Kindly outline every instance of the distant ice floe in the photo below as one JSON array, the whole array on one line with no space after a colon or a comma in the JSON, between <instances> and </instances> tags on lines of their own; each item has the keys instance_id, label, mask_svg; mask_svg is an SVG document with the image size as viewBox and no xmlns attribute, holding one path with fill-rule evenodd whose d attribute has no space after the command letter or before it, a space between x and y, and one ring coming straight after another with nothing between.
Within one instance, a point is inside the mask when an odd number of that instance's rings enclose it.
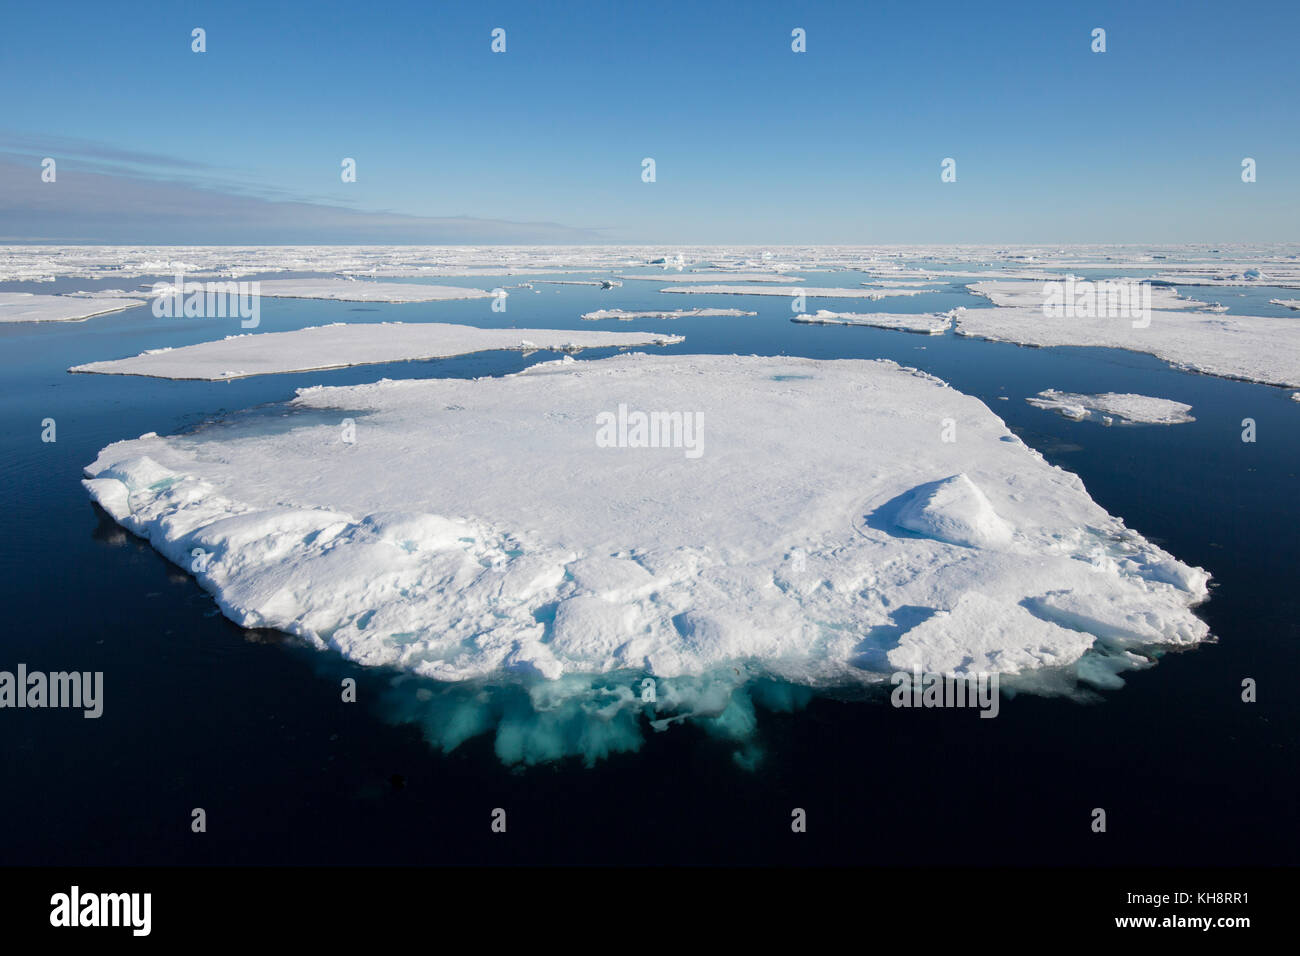
<instances>
[{"instance_id":1,"label":"distant ice floe","mask_svg":"<svg viewBox=\"0 0 1300 956\"><path fill-rule=\"evenodd\" d=\"M397 323L353 324L339 323L284 332L244 334L189 346L151 350L130 358L89 363L72 367L71 372L132 375L189 380L222 380L269 374L330 369L359 365L442 358L493 350L554 350L575 351L580 349L675 344L685 341L681 336L653 333L519 329L488 329L441 323Z\"/></svg>"},{"instance_id":2,"label":"distant ice floe","mask_svg":"<svg viewBox=\"0 0 1300 956\"><path fill-rule=\"evenodd\" d=\"M112 296L88 295L51 295L14 292L0 292L0 323L39 322L72 322L81 321L95 316L141 306L146 299Z\"/></svg>"},{"instance_id":3,"label":"distant ice floe","mask_svg":"<svg viewBox=\"0 0 1300 956\"><path fill-rule=\"evenodd\" d=\"M787 273L858 271L881 279L908 280L958 277L1051 279L1060 268L1127 271L1158 270L1157 281L1186 285L1207 284L1300 288L1300 262L1295 245L1198 245L1159 247L1090 245L1017 249L989 245L835 246L406 246L218 246L164 247L11 245L0 248L0 281L52 281L56 276L97 279L174 275L179 270L190 278L262 276L278 273L391 277L485 277L599 272L616 274L651 267L674 271L657 277L661 282L715 271L720 281L798 281Z\"/></svg>"},{"instance_id":4,"label":"distant ice floe","mask_svg":"<svg viewBox=\"0 0 1300 956\"><path fill-rule=\"evenodd\" d=\"M1055 411L1065 417L1077 420L1093 419L1107 425L1116 424L1177 424L1194 422L1190 405L1166 399L1129 393L1077 394L1048 389L1026 399L1027 403L1036 407Z\"/></svg>"},{"instance_id":5,"label":"distant ice floe","mask_svg":"<svg viewBox=\"0 0 1300 956\"><path fill-rule=\"evenodd\" d=\"M261 280L258 285L261 296L360 302L405 303L469 299L493 297L494 293L480 289L446 286L376 282L335 278L320 279L283 279Z\"/></svg>"},{"instance_id":6,"label":"distant ice floe","mask_svg":"<svg viewBox=\"0 0 1300 956\"><path fill-rule=\"evenodd\" d=\"M281 413L259 408L185 435L143 437L110 445L85 470L85 488L113 518L193 574L231 620L247 628L277 628L359 664L392 669L395 719L419 721L430 741L448 750L471 736L493 732L502 761L530 763L575 754L590 760L639 747L644 732L687 720L747 748L755 733L754 706L793 707L815 688L878 687L898 668L961 675L997 670L1008 684L1031 689L1038 678L1120 685L1113 668L1135 666L1147 645L1192 645L1208 636L1191 607L1206 599L1208 574L1177 560L1092 501L1078 477L1046 463L981 402L924 373L886 361L628 354L595 361L557 360L500 378L385 381L352 387L303 389ZM627 409L698 416L701 455L693 457L672 441L598 443L599 421ZM938 440L951 425L961 441Z\"/></svg>"},{"instance_id":7,"label":"distant ice floe","mask_svg":"<svg viewBox=\"0 0 1300 956\"><path fill-rule=\"evenodd\" d=\"M876 300L896 296L910 296L939 291L935 289L894 288L885 290L860 288L827 288L788 286L703 285L660 289L666 293L720 294L765 295L791 298L801 295L808 298L828 297L835 298L852 298Z\"/></svg>"},{"instance_id":8,"label":"distant ice floe","mask_svg":"<svg viewBox=\"0 0 1300 956\"><path fill-rule=\"evenodd\" d=\"M619 309L603 309L582 314L580 319L592 321L614 319L625 321L642 318L675 319L687 317L733 317L756 316L756 312L732 309L717 309L704 308L689 310L665 310L631 311Z\"/></svg>"},{"instance_id":9,"label":"distant ice floe","mask_svg":"<svg viewBox=\"0 0 1300 956\"><path fill-rule=\"evenodd\" d=\"M736 273L717 270L681 274L619 275L620 279L681 283L715 283L719 281L761 283L798 283L806 280L800 278L771 273Z\"/></svg>"},{"instance_id":10,"label":"distant ice floe","mask_svg":"<svg viewBox=\"0 0 1300 956\"><path fill-rule=\"evenodd\" d=\"M1101 315L1050 318L1044 314L1042 285L1038 283L1009 283L1000 281L973 283L970 290L990 298L995 308L968 308L957 315L956 334L1033 346L1091 346L1115 348L1151 354L1177 367L1217 376L1286 387L1300 386L1300 324L1288 318L1212 314L1193 310L1204 304L1178 297L1174 290L1153 288L1151 312L1136 323L1128 318Z\"/></svg>"},{"instance_id":11,"label":"distant ice floe","mask_svg":"<svg viewBox=\"0 0 1300 956\"><path fill-rule=\"evenodd\" d=\"M1282 306L1290 309L1294 311L1300 311L1300 299L1269 299L1270 304Z\"/></svg>"},{"instance_id":12,"label":"distant ice floe","mask_svg":"<svg viewBox=\"0 0 1300 956\"><path fill-rule=\"evenodd\" d=\"M909 314L879 313L849 313L819 310L814 314L801 314L792 318L793 322L807 324L833 324L871 326L923 334L935 335L942 334L952 326L954 313L931 313Z\"/></svg>"}]
</instances>

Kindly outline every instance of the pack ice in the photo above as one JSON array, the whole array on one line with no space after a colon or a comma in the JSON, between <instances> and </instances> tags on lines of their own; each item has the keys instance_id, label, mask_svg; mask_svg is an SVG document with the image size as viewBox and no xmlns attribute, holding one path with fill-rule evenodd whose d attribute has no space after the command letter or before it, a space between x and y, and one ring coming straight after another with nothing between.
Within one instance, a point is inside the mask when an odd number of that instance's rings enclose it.
<instances>
[{"instance_id":1,"label":"pack ice","mask_svg":"<svg viewBox=\"0 0 1300 956\"><path fill-rule=\"evenodd\" d=\"M1207 597L1207 572L1181 563L1094 503L1076 476L1046 463L981 402L924 373L885 361L723 356L653 356L636 353L592 361L563 357L502 378L399 381L301 390L287 406L255 410L181 436L148 435L110 445L86 469L85 488L113 518L196 576L230 619L243 626L278 628L361 664L393 667L440 687L510 686L527 703L528 721L469 692L435 698L419 716L430 738L448 747L496 725L502 759L527 760L636 748L645 716L658 728L686 718L739 738L751 732L753 687L823 688L873 684L899 668L949 674L1100 673L1095 662L1150 645L1189 645L1208 635L1190 608ZM597 444L598 419L621 409L697 416L703 454L690 458L670 440ZM657 698L649 704L634 691L646 679L657 681Z\"/></svg>"}]
</instances>

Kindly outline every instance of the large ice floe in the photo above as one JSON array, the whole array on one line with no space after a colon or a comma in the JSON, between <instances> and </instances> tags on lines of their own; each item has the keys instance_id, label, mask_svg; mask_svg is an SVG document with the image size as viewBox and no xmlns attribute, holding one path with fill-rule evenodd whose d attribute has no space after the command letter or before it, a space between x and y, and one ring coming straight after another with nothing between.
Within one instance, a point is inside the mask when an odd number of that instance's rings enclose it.
<instances>
[{"instance_id":1,"label":"large ice floe","mask_svg":"<svg viewBox=\"0 0 1300 956\"><path fill-rule=\"evenodd\" d=\"M132 375L191 380L223 380L259 375L329 369L360 365L451 357L489 350L512 350L528 352L546 349L573 352L581 349L676 344L684 340L679 336L655 333L518 329L487 329L443 323L394 323L358 324L338 323L284 332L243 334L189 346L151 350L130 358L92 362L70 368L71 372Z\"/></svg>"},{"instance_id":2,"label":"large ice floe","mask_svg":"<svg viewBox=\"0 0 1300 956\"><path fill-rule=\"evenodd\" d=\"M469 299L491 297L495 293L473 288L405 283L380 282L338 278L263 279L259 283L260 294L267 297L317 299L357 302L404 303Z\"/></svg>"},{"instance_id":3,"label":"large ice floe","mask_svg":"<svg viewBox=\"0 0 1300 956\"><path fill-rule=\"evenodd\" d=\"M1223 377L1288 387L1300 386L1300 324L1290 318L1228 315L1193 310L1206 304L1180 297L1172 288L1151 288L1150 312L1137 319L1103 314L1054 317L1044 314L1046 296L1042 282L988 281L971 284L970 290L991 300L995 308L968 308L957 314L957 334L1033 346L1101 346L1151 354L1177 367Z\"/></svg>"},{"instance_id":4,"label":"large ice floe","mask_svg":"<svg viewBox=\"0 0 1300 956\"><path fill-rule=\"evenodd\" d=\"M935 289L897 288L882 289L809 287L764 285L684 285L658 290L665 293L698 294L729 294L778 296L792 298L799 296L810 298L853 298L875 300L892 297L912 296L939 291Z\"/></svg>"},{"instance_id":5,"label":"large ice floe","mask_svg":"<svg viewBox=\"0 0 1300 956\"><path fill-rule=\"evenodd\" d=\"M1168 399L1129 393L1080 394L1048 389L1026 399L1027 403L1036 407L1058 412L1064 417L1082 421L1090 419L1106 424L1180 424L1196 421L1190 414L1192 406Z\"/></svg>"},{"instance_id":6,"label":"large ice floe","mask_svg":"<svg viewBox=\"0 0 1300 956\"><path fill-rule=\"evenodd\" d=\"M179 436L148 435L107 446L85 470L87 491L114 519L195 575L231 620L248 628L277 628L360 664L393 669L393 708L444 749L492 730L502 760L532 762L578 753L589 760L639 746L645 731L688 719L743 746L754 736L754 701L785 707L818 689L876 687L897 669L961 675L999 672L1006 683L1110 683L1150 645L1194 645L1208 634L1190 608L1207 597L1207 573L1179 562L1093 502L1077 476L1046 463L983 404L927 374L886 361L632 353L589 362L566 357L499 378L414 380L301 390L288 405L257 409Z\"/></svg>"},{"instance_id":7,"label":"large ice floe","mask_svg":"<svg viewBox=\"0 0 1300 956\"><path fill-rule=\"evenodd\" d=\"M81 321L95 316L136 307L144 304L144 299L120 296L86 295L82 296L37 294L17 292L0 292L0 322L7 323L30 322L70 322Z\"/></svg>"}]
</instances>

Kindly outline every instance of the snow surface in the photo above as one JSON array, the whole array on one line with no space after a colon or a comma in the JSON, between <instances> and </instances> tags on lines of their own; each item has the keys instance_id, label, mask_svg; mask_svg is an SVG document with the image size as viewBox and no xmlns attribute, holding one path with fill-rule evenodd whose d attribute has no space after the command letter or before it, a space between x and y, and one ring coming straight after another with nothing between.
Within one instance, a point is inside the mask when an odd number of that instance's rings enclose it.
<instances>
[{"instance_id":1,"label":"snow surface","mask_svg":"<svg viewBox=\"0 0 1300 956\"><path fill-rule=\"evenodd\" d=\"M1135 328L1133 320L1125 317L1073 317L1049 318L1044 315L1041 283L988 283L973 284L972 289L988 296L997 307L966 309L957 314L957 334L1033 346L1098 346L1148 353L1178 367L1213 375L1280 386L1300 387L1300 324L1288 318L1212 314L1187 310L1199 303L1170 297L1174 291L1154 289L1149 325Z\"/></svg>"},{"instance_id":2,"label":"snow surface","mask_svg":"<svg viewBox=\"0 0 1300 956\"><path fill-rule=\"evenodd\" d=\"M376 282L335 278L321 279L283 279L259 280L260 295L271 297L317 299L362 302L403 303L481 298L494 296L492 292L471 288L404 283Z\"/></svg>"},{"instance_id":3,"label":"snow surface","mask_svg":"<svg viewBox=\"0 0 1300 956\"><path fill-rule=\"evenodd\" d=\"M630 311L619 309L604 309L585 313L580 317L585 320L597 320L616 319L624 321L642 318L673 319L688 317L731 317L756 316L756 312L733 309L717 309L703 308L688 310L668 310Z\"/></svg>"},{"instance_id":4,"label":"snow surface","mask_svg":"<svg viewBox=\"0 0 1300 956\"><path fill-rule=\"evenodd\" d=\"M715 283L720 280L730 282L773 283L796 283L805 281L804 279L772 273L740 273L715 270L711 271L676 274L620 275L619 279L682 283Z\"/></svg>"},{"instance_id":5,"label":"snow surface","mask_svg":"<svg viewBox=\"0 0 1300 956\"><path fill-rule=\"evenodd\" d=\"M441 323L399 323L353 324L337 323L285 332L244 334L179 348L151 350L130 358L88 363L70 368L71 372L134 375L193 380L218 380L391 362L443 358L490 350L575 350L591 348L678 344L683 337L654 333L518 329L488 329Z\"/></svg>"},{"instance_id":6,"label":"snow surface","mask_svg":"<svg viewBox=\"0 0 1300 956\"><path fill-rule=\"evenodd\" d=\"M792 318L793 322L807 324L835 324L868 326L934 335L941 334L952 326L952 313L930 313L908 314L882 313L853 313L819 310L814 314L801 314Z\"/></svg>"},{"instance_id":7,"label":"snow surface","mask_svg":"<svg viewBox=\"0 0 1300 956\"><path fill-rule=\"evenodd\" d=\"M147 436L110 445L86 469L88 493L116 520L187 570L208 555L195 576L236 624L281 629L363 665L381 665L437 682L483 681L519 688L522 713L493 711L480 694L404 696L400 705L444 748L495 726L502 760L541 760L575 752L592 758L639 745L643 713L657 729L688 718L740 739L751 733L754 684L813 687L877 684L900 667L966 675L991 670L1025 677L1046 666L1098 670L1092 656L1150 644L1188 645L1208 636L1191 607L1207 597L1207 573L1181 563L1093 503L1080 481L1025 446L985 405L924 373L883 361L724 356L650 356L633 353L591 362L564 357L502 378L413 380L301 390L287 408L254 410L183 436ZM702 456L687 458L680 448L598 447L596 417L622 406L702 415ZM645 703L635 691L647 676L657 681L657 702ZM940 440L950 418L961 441Z\"/></svg>"},{"instance_id":8,"label":"snow surface","mask_svg":"<svg viewBox=\"0 0 1300 956\"><path fill-rule=\"evenodd\" d=\"M81 321L94 316L144 305L144 299L123 297L50 295L15 292L0 292L0 323Z\"/></svg>"},{"instance_id":9,"label":"snow surface","mask_svg":"<svg viewBox=\"0 0 1300 956\"><path fill-rule=\"evenodd\" d=\"M665 292L691 294L738 294L780 296L791 298L800 295L811 298L817 297L876 299L898 296L910 296L939 291L935 289L894 288L885 290L860 288L828 288L787 286L701 285L676 288L666 288L658 291Z\"/></svg>"},{"instance_id":10,"label":"snow surface","mask_svg":"<svg viewBox=\"0 0 1300 956\"><path fill-rule=\"evenodd\" d=\"M1105 424L1176 424L1196 421L1190 414L1192 406L1171 400L1129 393L1078 394L1048 389L1026 399L1027 403L1039 408L1056 411L1065 417L1077 420L1092 419L1101 421Z\"/></svg>"}]
</instances>

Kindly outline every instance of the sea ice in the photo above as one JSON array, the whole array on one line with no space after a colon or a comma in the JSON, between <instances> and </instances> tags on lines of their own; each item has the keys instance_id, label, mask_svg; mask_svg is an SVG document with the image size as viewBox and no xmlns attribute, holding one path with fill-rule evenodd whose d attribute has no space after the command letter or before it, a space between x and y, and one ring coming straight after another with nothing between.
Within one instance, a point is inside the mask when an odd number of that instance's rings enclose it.
<instances>
[{"instance_id":1,"label":"sea ice","mask_svg":"<svg viewBox=\"0 0 1300 956\"><path fill-rule=\"evenodd\" d=\"M910 296L939 291L935 289L914 289L908 288L878 289L856 288L826 288L793 286L737 285L688 285L683 287L665 288L660 292L691 294L732 294L780 296L790 298L801 295L810 298L854 298L875 300L898 296Z\"/></svg>"},{"instance_id":2,"label":"sea ice","mask_svg":"<svg viewBox=\"0 0 1300 956\"><path fill-rule=\"evenodd\" d=\"M0 322L37 322L80 321L95 316L140 306L144 304L144 298L92 296L51 295L16 292L0 292Z\"/></svg>"},{"instance_id":3,"label":"sea ice","mask_svg":"<svg viewBox=\"0 0 1300 956\"><path fill-rule=\"evenodd\" d=\"M268 297L318 299L359 302L406 303L493 297L494 293L480 289L407 283L395 283L333 278L318 279L281 279L259 280L259 293Z\"/></svg>"},{"instance_id":4,"label":"sea ice","mask_svg":"<svg viewBox=\"0 0 1300 956\"><path fill-rule=\"evenodd\" d=\"M934 335L941 334L951 327L953 313L930 313L908 314L882 313L853 313L819 310L814 314L801 314L792 318L792 322L808 324L835 324L868 326Z\"/></svg>"},{"instance_id":5,"label":"sea ice","mask_svg":"<svg viewBox=\"0 0 1300 956\"><path fill-rule=\"evenodd\" d=\"M615 319L624 321L642 318L675 319L686 317L731 317L756 316L756 312L732 309L717 309L703 308L688 310L668 310L630 311L619 309L604 309L585 313L580 317L585 320L598 320Z\"/></svg>"},{"instance_id":6,"label":"sea ice","mask_svg":"<svg viewBox=\"0 0 1300 956\"><path fill-rule=\"evenodd\" d=\"M1092 419L1101 421L1105 424L1176 424L1196 421L1190 414L1192 406L1171 400L1129 393L1077 394L1049 389L1025 400L1035 407L1056 411L1065 417L1077 420Z\"/></svg>"},{"instance_id":7,"label":"sea ice","mask_svg":"<svg viewBox=\"0 0 1300 956\"><path fill-rule=\"evenodd\" d=\"M994 301L996 307L965 309L957 315L956 334L1034 346L1097 346L1149 353L1178 367L1218 376L1281 386L1300 387L1300 323L1286 318L1223 315L1189 310L1202 304L1177 297L1173 290L1152 289L1153 310L1138 323L1126 317L1104 316L1046 317L1041 283L976 283L970 288Z\"/></svg>"},{"instance_id":8,"label":"sea ice","mask_svg":"<svg viewBox=\"0 0 1300 956\"><path fill-rule=\"evenodd\" d=\"M1089 655L1149 644L1192 645L1208 633L1190 608L1207 597L1207 573L1179 562L1093 502L1080 481L1023 444L984 404L924 373L885 361L628 354L596 361L556 360L502 378L414 380L300 390L284 417L261 409L173 438L150 435L110 445L86 469L87 491L113 518L196 576L229 618L242 626L278 628L361 664L396 668L428 689L393 704L443 748L495 728L497 753L512 763L579 753L590 759L639 746L643 717L656 729L687 719L739 740L753 733L753 700L775 687L821 688L880 684L897 667L960 675L991 668L1026 681L1043 666L1093 673ZM703 454L691 458L678 447L598 443L599 420L622 408L699 417ZM488 698L472 689L485 680L509 698ZM469 682L467 692L447 691L447 682Z\"/></svg>"},{"instance_id":9,"label":"sea ice","mask_svg":"<svg viewBox=\"0 0 1300 956\"><path fill-rule=\"evenodd\" d=\"M133 375L192 380L223 380L259 375L329 369L358 365L443 358L490 350L560 350L678 344L683 337L656 333L514 329L488 329L441 323L397 323L353 324L337 323L285 332L243 334L189 346L151 350L129 358L88 363L70 368L70 372Z\"/></svg>"}]
</instances>

